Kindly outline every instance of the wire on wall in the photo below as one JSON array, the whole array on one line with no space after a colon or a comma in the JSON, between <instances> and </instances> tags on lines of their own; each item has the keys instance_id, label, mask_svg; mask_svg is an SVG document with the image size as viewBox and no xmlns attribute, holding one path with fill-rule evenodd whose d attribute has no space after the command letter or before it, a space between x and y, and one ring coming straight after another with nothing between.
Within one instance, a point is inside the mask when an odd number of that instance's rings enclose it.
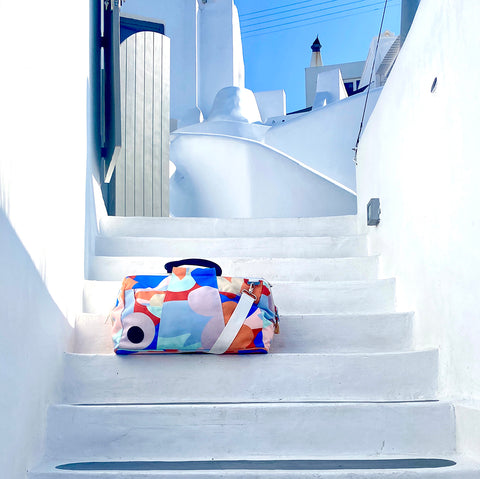
<instances>
[{"instance_id":1,"label":"wire on wall","mask_svg":"<svg viewBox=\"0 0 480 479\"><path fill-rule=\"evenodd\" d=\"M355 164L358 165L357 157L358 153L358 147L362 131L368 100L371 87L372 81L376 60L378 48L384 21L388 0L385 0L385 4L384 7L377 40L374 57L373 59L371 71L364 106L358 134L355 147L353 149L355 153L354 160Z\"/></svg>"}]
</instances>

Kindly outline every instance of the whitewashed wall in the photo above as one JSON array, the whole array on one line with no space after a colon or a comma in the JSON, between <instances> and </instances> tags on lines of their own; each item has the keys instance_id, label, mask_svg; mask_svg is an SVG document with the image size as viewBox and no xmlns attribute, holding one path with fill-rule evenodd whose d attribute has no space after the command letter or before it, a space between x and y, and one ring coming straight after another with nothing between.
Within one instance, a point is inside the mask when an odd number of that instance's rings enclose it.
<instances>
[{"instance_id":1,"label":"whitewashed wall","mask_svg":"<svg viewBox=\"0 0 480 479\"><path fill-rule=\"evenodd\" d=\"M27 467L35 463L41 452L43 432L47 405L56 399L61 368L61 357L69 338L75 313L81 310L82 289L84 266L85 216L93 207L85 198L86 189L93 190L92 181L86 184L87 170L92 174L93 168L87 165L87 154L95 149L87 143L88 90L89 56L89 2L37 1L11 2L2 0L0 4L3 19L0 37L2 48L2 74L0 78L0 101L3 121L0 133L0 262L2 273L0 283L1 312L0 356L0 420L2 433L0 437L0 476L10 479L24 479ZM93 214L88 223L94 229L95 223Z\"/></svg>"},{"instance_id":2,"label":"whitewashed wall","mask_svg":"<svg viewBox=\"0 0 480 479\"><path fill-rule=\"evenodd\" d=\"M480 16L480 3L475 0L422 0L412 27L362 139L360 146L357 181L361 224L365 225L365 205L371 197L380 197L382 213L380 226L369 229L372 250L381 252L383 260L383 275L398 277L398 308L415 310L417 314L417 335L420 346L440 345L442 390L445 395L459 399L480 399L480 318L478 296L480 289L480 222L478 204L480 168L477 134L480 130L480 97L477 80L480 76L480 64L476 59L480 50L478 23ZM437 77L437 89L432 94L431 87Z\"/></svg>"},{"instance_id":3,"label":"whitewashed wall","mask_svg":"<svg viewBox=\"0 0 480 479\"><path fill-rule=\"evenodd\" d=\"M265 139L266 143L286 153L319 172L355 191L356 187L355 179L356 173L355 168L353 147L355 146L365 101L366 93L362 93L300 116L286 123L273 126L267 133ZM365 119L366 123L382 89L377 89L370 92Z\"/></svg>"},{"instance_id":4,"label":"whitewashed wall","mask_svg":"<svg viewBox=\"0 0 480 479\"><path fill-rule=\"evenodd\" d=\"M132 0L124 3L121 10L123 12L157 19L165 24L165 33L171 40L171 117L180 120L198 104L197 89L197 78L198 74L197 65L197 0L157 0L153 2L149 0Z\"/></svg>"},{"instance_id":5,"label":"whitewashed wall","mask_svg":"<svg viewBox=\"0 0 480 479\"><path fill-rule=\"evenodd\" d=\"M171 158L177 169L170 181L170 192L171 211L174 216L228 217L298 217L343 215L356 213L356 193L333 182L282 153L257 141L214 134L200 132L176 134L171 144Z\"/></svg>"},{"instance_id":6,"label":"whitewashed wall","mask_svg":"<svg viewBox=\"0 0 480 479\"><path fill-rule=\"evenodd\" d=\"M283 116L286 115L286 95L284 90L273 90L269 91L256 92L254 93L261 116L262 121L265 122L270 118Z\"/></svg>"},{"instance_id":7,"label":"whitewashed wall","mask_svg":"<svg viewBox=\"0 0 480 479\"><path fill-rule=\"evenodd\" d=\"M228 86L244 86L244 68L238 14L233 0L210 0L205 4L196 0L155 0L131 0L122 5L122 12L153 18L165 23L165 33L171 40L171 117L179 121L179 127L199 121L199 107L204 116L208 116L216 93L221 89Z\"/></svg>"},{"instance_id":8,"label":"whitewashed wall","mask_svg":"<svg viewBox=\"0 0 480 479\"><path fill-rule=\"evenodd\" d=\"M221 89L231 86L244 87L244 65L239 23L237 9L232 0L208 0L206 4L200 2L199 13L199 101L198 105L207 118L216 95Z\"/></svg>"}]
</instances>

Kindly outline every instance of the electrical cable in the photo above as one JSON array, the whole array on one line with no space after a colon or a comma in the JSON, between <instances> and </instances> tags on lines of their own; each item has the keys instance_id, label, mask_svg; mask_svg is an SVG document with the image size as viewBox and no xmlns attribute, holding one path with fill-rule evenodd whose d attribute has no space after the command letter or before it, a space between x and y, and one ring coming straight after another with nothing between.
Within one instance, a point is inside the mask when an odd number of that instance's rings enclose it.
<instances>
[{"instance_id":1,"label":"electrical cable","mask_svg":"<svg viewBox=\"0 0 480 479\"><path fill-rule=\"evenodd\" d=\"M343 15L339 17L331 18L324 20L317 21L305 24L299 26L295 26L284 28L277 30L273 30L264 32L256 33L249 35L242 35L242 40L245 40L249 38L254 38L260 36L266 35L273 34L299 28L308 27L308 26L321 24L352 17L353 16L363 15L375 12L382 9L377 7L370 10L352 13L353 14ZM393 0L389 3L389 7L399 6L401 2Z\"/></svg>"},{"instance_id":2,"label":"electrical cable","mask_svg":"<svg viewBox=\"0 0 480 479\"><path fill-rule=\"evenodd\" d=\"M314 0L304 0L302 1L293 3L279 6L277 7L273 7L262 10L247 13L243 14L240 14L239 17L243 17L273 10L276 10L287 7L311 2Z\"/></svg>"},{"instance_id":3,"label":"electrical cable","mask_svg":"<svg viewBox=\"0 0 480 479\"><path fill-rule=\"evenodd\" d=\"M294 15L287 15L286 17L282 17L270 20L260 22L248 25L244 25L244 28L248 28L259 25L266 25L264 24L280 21L286 19L294 18L296 17L308 15L315 13L322 12L342 7L354 4L357 4L361 2L370 1L368 0L356 0L342 4L307 12L301 13ZM363 5L366 7L372 5ZM309 18L304 20L309 20ZM286 12L281 12L284 13Z\"/></svg>"},{"instance_id":4,"label":"electrical cable","mask_svg":"<svg viewBox=\"0 0 480 479\"><path fill-rule=\"evenodd\" d=\"M345 10L342 10L312 17L312 19L322 18L330 16L341 13L349 12L382 4L384 2L382 1L374 3L366 5L358 7L349 8ZM286 22L281 24L268 26L269 27L258 28L253 30L245 31L241 32L247 34L282 26L285 26L298 23L309 20L311 19L305 19L303 20L297 20L290 22Z\"/></svg>"},{"instance_id":5,"label":"electrical cable","mask_svg":"<svg viewBox=\"0 0 480 479\"><path fill-rule=\"evenodd\" d=\"M355 165L358 165L357 157L358 151L358 147L362 130L370 91L371 87L376 58L380 39L384 21L388 0L385 0L385 3L378 36L376 45L375 52L373 59L369 82L364 106L359 131L357 138L355 147L353 149L355 153L354 159Z\"/></svg>"},{"instance_id":6,"label":"electrical cable","mask_svg":"<svg viewBox=\"0 0 480 479\"><path fill-rule=\"evenodd\" d=\"M360 12L356 12L351 14L345 15L339 16L341 17L330 18L305 24L299 26L295 26L269 31L251 34L251 35L242 35L242 40L253 38L260 36L278 33L283 32L290 30L295 29L321 24L352 17L355 16L363 15L379 11L382 9L377 7L370 10ZM388 7L398 6L401 4L399 3L391 2Z\"/></svg>"},{"instance_id":7,"label":"electrical cable","mask_svg":"<svg viewBox=\"0 0 480 479\"><path fill-rule=\"evenodd\" d=\"M266 15L261 15L243 20L244 19L240 18L241 22L247 22L261 18L270 17L270 16L279 15L290 12L311 8L327 4L342 1L340 0L330 0L326 1L322 1L318 3L311 5L300 7L294 8L280 12L265 14ZM284 7L278 7L274 9L282 8ZM363 1L361 0L356 0L359 1ZM308 0L311 1L313 0Z\"/></svg>"}]
</instances>

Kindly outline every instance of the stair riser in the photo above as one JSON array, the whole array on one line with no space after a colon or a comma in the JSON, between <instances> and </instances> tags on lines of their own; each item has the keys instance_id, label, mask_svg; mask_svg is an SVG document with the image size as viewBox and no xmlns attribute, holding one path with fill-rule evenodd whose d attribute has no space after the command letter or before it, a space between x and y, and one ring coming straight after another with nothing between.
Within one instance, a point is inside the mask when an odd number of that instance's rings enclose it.
<instances>
[{"instance_id":1,"label":"stair riser","mask_svg":"<svg viewBox=\"0 0 480 479\"><path fill-rule=\"evenodd\" d=\"M378 275L378 257L342 258L304 259L241 259L215 258L207 257L222 266L225 276L244 277L259 277L273 281L321 281L364 280L376 279ZM173 258L107 257L95 257L90 272L90 279L103 281L120 280L127 276L139 274L165 274L164 265L173 259L178 259L178 256Z\"/></svg>"},{"instance_id":2,"label":"stair riser","mask_svg":"<svg viewBox=\"0 0 480 479\"><path fill-rule=\"evenodd\" d=\"M223 269L225 276L252 278L264 278L270 281L348 281L377 279L378 273L378 257L350 258L296 259L247 259L208 258L218 263ZM91 279L99 281L110 281L121 280L126 276L131 276L137 274L166 274L164 265L173 258L147 258L123 257L119 258L104 256L94 258L90 274Z\"/></svg>"},{"instance_id":3,"label":"stair riser","mask_svg":"<svg viewBox=\"0 0 480 479\"><path fill-rule=\"evenodd\" d=\"M129 236L198 238L213 237L248 237L325 236L345 236L357 234L357 216L341 216L339 217L309 218L276 218L272 219L264 218L236 219L201 218L147 218L137 217L129 218L111 217L102 219L100 225L100 234L107 236Z\"/></svg>"},{"instance_id":4,"label":"stair riser","mask_svg":"<svg viewBox=\"0 0 480 479\"><path fill-rule=\"evenodd\" d=\"M413 348L412 333L413 315L408 313L396 313L381 315L331 315L281 316L280 327L281 333L275 336L270 352L293 353L367 352L407 351ZM105 316L84 314L77 318L75 330L75 346L73 352L88 354L112 354L111 322L106 320Z\"/></svg>"},{"instance_id":5,"label":"stair riser","mask_svg":"<svg viewBox=\"0 0 480 479\"><path fill-rule=\"evenodd\" d=\"M134 472L130 471L100 472L91 472L87 475L73 472L63 471L30 474L28 479L78 479L88 477L88 479L111 479L115 478L128 479L211 479L219 478L228 479L275 479L279 478L292 479L478 479L480 468L473 466L466 470L462 467L454 466L440 469L398 470L332 471L304 471L296 470L282 471L277 469L256 471L243 470L223 471L196 471L188 472L182 471Z\"/></svg>"},{"instance_id":6,"label":"stair riser","mask_svg":"<svg viewBox=\"0 0 480 479\"><path fill-rule=\"evenodd\" d=\"M66 355L66 363L64 383L64 402L80 404L125 403L273 402L326 401L406 401L431 400L436 398L438 362L436 350L405 353L362 355L316 355L276 354L247 357L243 356L173 355L124 357L106 356Z\"/></svg>"},{"instance_id":7,"label":"stair riser","mask_svg":"<svg viewBox=\"0 0 480 479\"><path fill-rule=\"evenodd\" d=\"M271 351L286 353L317 353L362 352L366 353L396 351L405 351L413 349L413 315L406 313L401 313L386 315L376 315L288 316L280 320L280 334L275 337Z\"/></svg>"},{"instance_id":8,"label":"stair riser","mask_svg":"<svg viewBox=\"0 0 480 479\"><path fill-rule=\"evenodd\" d=\"M417 457L446 456L454 452L454 416L451 406L439 403L419 403L415 404L306 404L212 405L96 406L55 406L50 409L47 436L47 458L54 457L57 463L87 460L189 460L232 459L305 458L396 454L400 455L411 454Z\"/></svg>"},{"instance_id":9,"label":"stair riser","mask_svg":"<svg viewBox=\"0 0 480 479\"><path fill-rule=\"evenodd\" d=\"M334 238L328 237L242 238L197 238L193 239L185 238L150 238L128 237L105 237L99 236L96 242L96 254L100 256L158 256L170 258L211 257L236 257L279 258L284 257L300 258L343 257L366 256L367 252L366 236L354 236Z\"/></svg>"},{"instance_id":10,"label":"stair riser","mask_svg":"<svg viewBox=\"0 0 480 479\"><path fill-rule=\"evenodd\" d=\"M337 313L387 313L395 311L395 280L386 280L351 282L294 282L290 283L282 282L272 282L275 301L281 314L303 314L320 313L324 314ZM91 313L107 314L115 304L121 281L106 282L98 281L86 281L84 289L84 312Z\"/></svg>"},{"instance_id":11,"label":"stair riser","mask_svg":"<svg viewBox=\"0 0 480 479\"><path fill-rule=\"evenodd\" d=\"M347 313L380 313L393 312L395 308L395 280L379 280L373 281L342 283L323 283L319 282L291 283L280 282L274 285L273 294L279 310L282 314Z\"/></svg>"}]
</instances>

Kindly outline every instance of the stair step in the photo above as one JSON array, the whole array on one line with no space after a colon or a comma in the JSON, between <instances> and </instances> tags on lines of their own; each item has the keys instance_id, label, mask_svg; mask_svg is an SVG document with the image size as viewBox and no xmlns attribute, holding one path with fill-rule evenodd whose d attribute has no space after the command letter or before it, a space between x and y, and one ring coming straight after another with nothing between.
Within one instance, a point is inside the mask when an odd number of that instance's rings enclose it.
<instances>
[{"instance_id":1,"label":"stair step","mask_svg":"<svg viewBox=\"0 0 480 479\"><path fill-rule=\"evenodd\" d=\"M315 314L307 315L282 315L280 323L280 334L275 336L271 351L285 353L372 352L405 351L412 349L412 335L413 313L393 313L389 314L344 314L322 315ZM108 354L112 352L113 345L111 337L111 322L107 321L105 315L84 314L77 317L75 329L75 344L73 352L87 354Z\"/></svg>"},{"instance_id":2,"label":"stair step","mask_svg":"<svg viewBox=\"0 0 480 479\"><path fill-rule=\"evenodd\" d=\"M352 281L332 281L290 282L272 281L274 298L279 310L280 314L302 314L319 313L323 314L336 313L390 313L395 311L395 279L382 279L380 280ZM84 312L91 313L107 314L115 304L117 295L121 285L121 281L95 281L89 280L84 283Z\"/></svg>"},{"instance_id":3,"label":"stair step","mask_svg":"<svg viewBox=\"0 0 480 479\"><path fill-rule=\"evenodd\" d=\"M307 460L238 461L172 462L161 462L157 461L85 463L66 465L60 470L52 466L45 466L30 474L30 479L76 479L83 476L88 472L88 479L102 479L116 477L127 479L164 478L199 479L221 478L238 479L314 478L353 479L416 479L420 478L451 479L478 479L480 472L480 463L459 456L449 456L448 459L391 457L346 459L343 457L339 459ZM78 470L66 469L70 466Z\"/></svg>"},{"instance_id":4,"label":"stair step","mask_svg":"<svg viewBox=\"0 0 480 479\"><path fill-rule=\"evenodd\" d=\"M367 245L366 236L322 237L250 237L220 238L170 238L148 237L118 237L98 236L96 242L96 254L100 256L146 256L181 257L185 258L198 257L204 258L213 257L264 257L268 258L281 257L302 257L307 258L367 256Z\"/></svg>"},{"instance_id":5,"label":"stair step","mask_svg":"<svg viewBox=\"0 0 480 479\"><path fill-rule=\"evenodd\" d=\"M162 218L132 217L105 217L100 220L100 234L106 236L143 236L197 238L214 237L264 237L301 236L345 236L357 234L358 230L356 215L344 216L312 218L235 218L231 219L219 218Z\"/></svg>"},{"instance_id":6,"label":"stair step","mask_svg":"<svg viewBox=\"0 0 480 479\"><path fill-rule=\"evenodd\" d=\"M353 354L300 354L278 353L245 356L231 355L218 356L204 355L142 355L130 356L65 354L64 391L64 402L76 404L129 403L200 403L251 402L349 401L420 401L436 399L437 389L438 355L436 350L393 353Z\"/></svg>"},{"instance_id":7,"label":"stair step","mask_svg":"<svg viewBox=\"0 0 480 479\"><path fill-rule=\"evenodd\" d=\"M146 460L170 461L221 460L315 459L333 457L387 455L414 455L418 457L446 457L455 452L455 431L453 407L447 403L438 402L414 403L296 403L129 405L74 406L70 405L53 406L49 409L46 446L46 461L55 460L56 464L84 461L121 460L139 461Z\"/></svg>"},{"instance_id":8,"label":"stair step","mask_svg":"<svg viewBox=\"0 0 480 479\"><path fill-rule=\"evenodd\" d=\"M224 275L238 277L259 277L274 281L278 280L301 281L327 281L376 279L378 275L378 257L374 256L366 257L340 258L234 258L207 258L216 262L222 267ZM138 274L166 274L164 264L180 257L125 257L95 256L90 271L90 279L99 280L120 280L127 276Z\"/></svg>"}]
</instances>

